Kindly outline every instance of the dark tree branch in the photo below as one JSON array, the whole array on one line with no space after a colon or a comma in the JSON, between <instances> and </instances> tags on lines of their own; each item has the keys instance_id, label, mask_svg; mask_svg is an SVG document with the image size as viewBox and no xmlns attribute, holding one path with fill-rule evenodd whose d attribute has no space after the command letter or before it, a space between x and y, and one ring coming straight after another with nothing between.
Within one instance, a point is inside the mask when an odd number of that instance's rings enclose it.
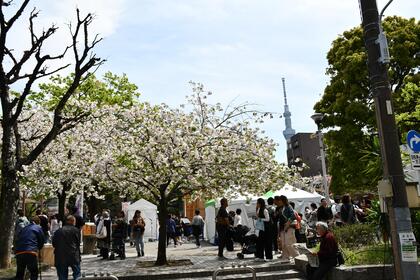
<instances>
[{"instance_id":1,"label":"dark tree branch","mask_svg":"<svg viewBox=\"0 0 420 280\"><path fill-rule=\"evenodd\" d=\"M59 101L54 111L53 122L51 129L47 134L29 154L26 158L22 159L21 164L24 165L29 165L43 152L49 143L55 139L58 134L62 132L62 129L70 129L70 126L65 126L69 122L63 120L63 111L69 99L76 91L79 86L83 81L85 75L88 75L89 70L103 64L104 60L97 58L95 54L91 54L89 58L88 57L95 45L101 41L102 39L95 38L89 46L88 32L88 27L92 21L92 15L88 14L84 19L80 20L80 12L77 8L77 23L74 31L72 31L70 27L70 33L72 36L72 44L75 61L75 68L73 81L68 88ZM84 47L82 50L82 55L80 55L77 45L79 34L81 27L84 31Z\"/></svg>"}]
</instances>

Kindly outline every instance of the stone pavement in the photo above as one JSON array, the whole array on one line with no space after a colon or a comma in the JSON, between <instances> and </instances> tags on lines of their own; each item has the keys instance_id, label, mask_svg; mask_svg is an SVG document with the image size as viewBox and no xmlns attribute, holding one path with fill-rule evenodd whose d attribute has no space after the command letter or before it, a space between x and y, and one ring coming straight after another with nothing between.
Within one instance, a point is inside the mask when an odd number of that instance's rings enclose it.
<instances>
[{"instance_id":1,"label":"stone pavement","mask_svg":"<svg viewBox=\"0 0 420 280\"><path fill-rule=\"evenodd\" d=\"M235 251L231 252L225 252L225 256L229 259L222 261L218 260L217 255L217 246L208 245L203 242L202 248L196 248L195 244L191 243L186 243L175 248L171 244L167 250L168 260L184 260L189 259L193 265L156 267L145 267L141 264L147 261L152 261L156 260L158 242L149 242L145 244L145 257L138 257L135 249L126 244L127 259L123 260L118 259L113 261L107 260L103 260L95 255L83 255L82 260L81 269L88 277L95 273L109 273L116 276L141 275L161 273L168 274L181 271L183 272L201 270L216 270L222 266L227 267L233 264L250 265L262 265L254 261L254 255L245 255L245 260L239 260L235 255L240 251L240 247L235 247ZM42 273L42 279L46 280L51 279L57 279L55 268L52 268ZM275 259L272 263L278 263Z\"/></svg>"}]
</instances>

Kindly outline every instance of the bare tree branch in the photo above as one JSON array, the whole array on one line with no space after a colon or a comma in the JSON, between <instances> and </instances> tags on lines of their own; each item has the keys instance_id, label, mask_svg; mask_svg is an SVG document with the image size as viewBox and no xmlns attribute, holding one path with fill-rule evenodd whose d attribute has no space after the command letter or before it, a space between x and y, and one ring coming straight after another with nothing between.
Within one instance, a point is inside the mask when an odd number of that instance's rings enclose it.
<instances>
[{"instance_id":1,"label":"bare tree branch","mask_svg":"<svg viewBox=\"0 0 420 280\"><path fill-rule=\"evenodd\" d=\"M63 121L62 113L69 99L76 91L79 86L84 80L84 76L89 74L90 70L103 64L104 60L97 57L91 52L95 45L102 40L95 36L91 44L89 45L88 27L92 21L92 15L88 14L85 18L81 19L80 16L80 12L77 8L77 23L74 31L72 30L70 24L70 33L72 37L72 44L75 61L74 77L72 82L59 101L54 111L53 122L51 129L47 134L29 154L21 161L21 165L29 165L44 151L48 144L56 138L56 136L64 130L69 129L72 124L69 124L67 119ZM82 55L80 55L80 52L77 47L78 40L81 28L83 28L84 47L81 51ZM49 56L40 57L38 56L39 59L56 59ZM78 118L76 122L81 121Z\"/></svg>"}]
</instances>

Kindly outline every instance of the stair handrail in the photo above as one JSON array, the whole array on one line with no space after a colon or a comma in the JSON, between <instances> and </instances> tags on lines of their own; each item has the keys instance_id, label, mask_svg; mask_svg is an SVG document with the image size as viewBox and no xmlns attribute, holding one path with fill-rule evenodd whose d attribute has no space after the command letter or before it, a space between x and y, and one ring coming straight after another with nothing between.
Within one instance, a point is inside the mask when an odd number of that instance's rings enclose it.
<instances>
[{"instance_id":1,"label":"stair handrail","mask_svg":"<svg viewBox=\"0 0 420 280\"><path fill-rule=\"evenodd\" d=\"M254 268L247 266L242 266L238 265L238 267L235 267L233 264L231 268L226 268L222 267L214 271L212 278L212 280L217 280L217 276L222 272L237 272L244 271L251 272L252 274L253 280L256 280L256 272Z\"/></svg>"}]
</instances>

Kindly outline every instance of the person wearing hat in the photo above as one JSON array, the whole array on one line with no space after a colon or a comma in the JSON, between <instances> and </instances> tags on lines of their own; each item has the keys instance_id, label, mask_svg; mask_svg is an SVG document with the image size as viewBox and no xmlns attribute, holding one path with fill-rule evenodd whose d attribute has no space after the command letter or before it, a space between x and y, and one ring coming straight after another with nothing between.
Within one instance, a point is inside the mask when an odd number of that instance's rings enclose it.
<instances>
[{"instance_id":1,"label":"person wearing hat","mask_svg":"<svg viewBox=\"0 0 420 280\"><path fill-rule=\"evenodd\" d=\"M22 229L20 231L17 237L15 249L16 261L17 267L16 276L15 280L23 280L24 278L26 267L29 271L31 280L38 280L38 256L41 249L43 248L45 239L43 231L40 225L40 219L38 216L34 216L31 220L32 222L28 225Z\"/></svg>"}]
</instances>

